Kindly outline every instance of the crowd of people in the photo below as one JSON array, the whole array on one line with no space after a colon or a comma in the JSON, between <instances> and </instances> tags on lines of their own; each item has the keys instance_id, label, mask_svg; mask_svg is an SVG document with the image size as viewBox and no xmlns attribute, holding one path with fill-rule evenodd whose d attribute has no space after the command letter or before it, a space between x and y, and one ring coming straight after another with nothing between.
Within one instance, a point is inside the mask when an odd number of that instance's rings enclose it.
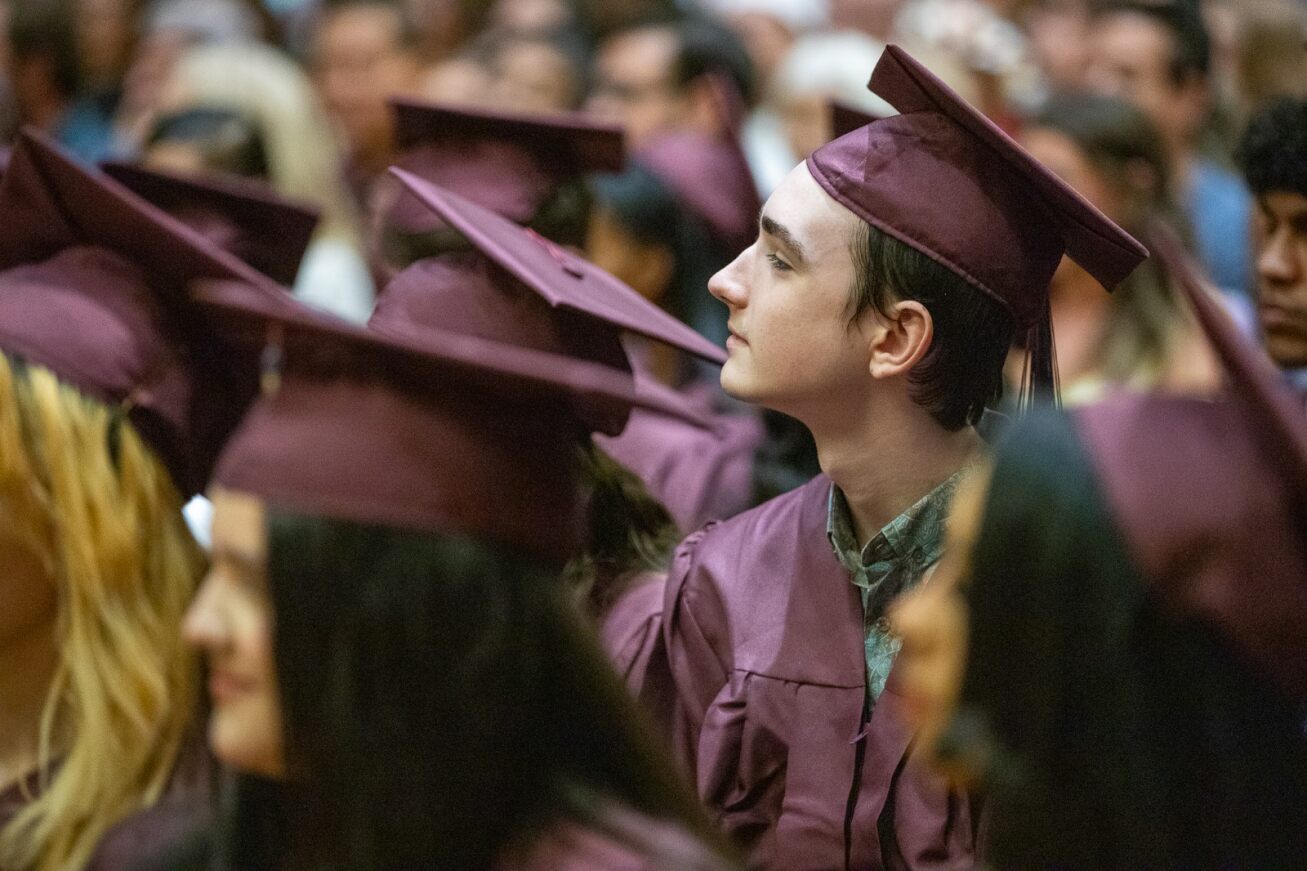
<instances>
[{"instance_id":1,"label":"crowd of people","mask_svg":"<svg viewBox=\"0 0 1307 871\"><path fill-rule=\"evenodd\" d=\"M1288 0L0 0L0 871L247 869L652 869L1307 868L1307 5Z\"/></svg>"}]
</instances>

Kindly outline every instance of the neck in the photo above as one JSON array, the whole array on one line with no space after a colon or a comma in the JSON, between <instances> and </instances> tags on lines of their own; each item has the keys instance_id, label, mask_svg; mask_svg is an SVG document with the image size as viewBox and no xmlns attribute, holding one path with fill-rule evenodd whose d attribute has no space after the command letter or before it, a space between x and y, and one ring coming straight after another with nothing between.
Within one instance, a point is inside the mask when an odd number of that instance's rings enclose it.
<instances>
[{"instance_id":1,"label":"neck","mask_svg":"<svg viewBox=\"0 0 1307 871\"><path fill-rule=\"evenodd\" d=\"M842 408L828 420L806 422L813 433L822 470L840 489L848 501L859 542L865 542L884 526L967 464L982 446L978 435L971 426L949 433L906 396L884 403L868 403L861 409Z\"/></svg>"},{"instance_id":2,"label":"neck","mask_svg":"<svg viewBox=\"0 0 1307 871\"><path fill-rule=\"evenodd\" d=\"M0 646L0 787L26 776L35 768L37 761L39 723L59 659L52 624L47 622Z\"/></svg>"}]
</instances>

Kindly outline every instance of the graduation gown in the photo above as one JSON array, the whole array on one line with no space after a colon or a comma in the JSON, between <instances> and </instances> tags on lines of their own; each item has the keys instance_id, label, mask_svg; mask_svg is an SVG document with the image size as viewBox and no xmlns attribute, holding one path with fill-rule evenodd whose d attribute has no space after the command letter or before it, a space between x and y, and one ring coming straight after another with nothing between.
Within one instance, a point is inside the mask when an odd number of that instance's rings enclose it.
<instances>
[{"instance_id":1,"label":"graduation gown","mask_svg":"<svg viewBox=\"0 0 1307 871\"><path fill-rule=\"evenodd\" d=\"M680 393L712 423L709 430L700 429L688 423L648 411L635 409L622 433L614 437L597 435L594 442L617 462L641 478L651 494L665 506L683 532L696 529L709 521L730 517L751 506L753 495L753 459L766 434L760 418L752 411L724 415L713 407L717 388L700 382L681 389Z\"/></svg>"},{"instance_id":2,"label":"graduation gown","mask_svg":"<svg viewBox=\"0 0 1307 871\"><path fill-rule=\"evenodd\" d=\"M955 794L915 755L895 672L865 721L866 673L862 608L859 595L826 539L830 479L821 477L730 520L709 525L689 537L677 550L664 591L660 631L633 685L666 732L715 823L746 850L757 867L798 871L823 869L973 868L975 835L970 800ZM638 626L621 601L608 618Z\"/></svg>"},{"instance_id":3,"label":"graduation gown","mask_svg":"<svg viewBox=\"0 0 1307 871\"><path fill-rule=\"evenodd\" d=\"M570 822L555 824L534 841L525 854L500 861L495 871L730 871L736 866L715 856L693 836L675 824L657 820L629 810L610 808L605 810L603 829Z\"/></svg>"}]
</instances>

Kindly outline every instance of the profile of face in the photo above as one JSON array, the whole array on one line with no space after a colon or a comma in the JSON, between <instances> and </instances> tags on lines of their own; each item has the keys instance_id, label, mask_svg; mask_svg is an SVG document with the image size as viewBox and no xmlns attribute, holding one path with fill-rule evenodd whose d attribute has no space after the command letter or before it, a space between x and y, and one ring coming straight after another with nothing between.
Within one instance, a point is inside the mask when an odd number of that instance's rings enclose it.
<instances>
[{"instance_id":1,"label":"profile of face","mask_svg":"<svg viewBox=\"0 0 1307 871\"><path fill-rule=\"evenodd\" d=\"M1285 368L1307 367L1307 197L1295 192L1273 190L1258 196L1255 220L1256 262L1258 281L1258 312L1266 348L1278 365Z\"/></svg>"},{"instance_id":2,"label":"profile of face","mask_svg":"<svg viewBox=\"0 0 1307 871\"><path fill-rule=\"evenodd\" d=\"M1163 25L1142 14L1121 11L1099 17L1091 28L1089 41L1090 59L1085 81L1090 90L1129 101L1149 116L1165 140L1175 147L1187 145L1197 133L1206 115L1208 94L1205 80L1196 76L1178 82L1172 74L1173 45L1171 35Z\"/></svg>"},{"instance_id":3,"label":"profile of face","mask_svg":"<svg viewBox=\"0 0 1307 871\"><path fill-rule=\"evenodd\" d=\"M709 291L729 308L727 349L729 357L721 372L722 387L733 396L805 419L804 409L817 404L842 403L864 387L869 372L871 334L880 319L870 315L850 324L848 308L855 275L851 246L859 219L827 194L814 179L805 163L798 164L763 206L758 239L709 281Z\"/></svg>"},{"instance_id":4,"label":"profile of face","mask_svg":"<svg viewBox=\"0 0 1307 871\"><path fill-rule=\"evenodd\" d=\"M313 74L325 108L346 135L351 152L368 157L389 147L392 121L387 101L389 97L412 92L416 87L417 63L403 43L402 23L398 10L379 3L362 3L345 6L326 14L313 36Z\"/></svg>"},{"instance_id":5,"label":"profile of face","mask_svg":"<svg viewBox=\"0 0 1307 871\"><path fill-rule=\"evenodd\" d=\"M183 627L184 638L203 653L207 661L212 712L208 728L209 747L220 761L238 771L279 779L285 772L282 719L273 653L273 615L266 577L267 549L266 514L262 501L250 495L217 488L211 495L213 510L211 567L185 617Z\"/></svg>"},{"instance_id":6,"label":"profile of face","mask_svg":"<svg viewBox=\"0 0 1307 871\"><path fill-rule=\"evenodd\" d=\"M587 111L623 126L629 147L636 148L660 133L685 127L691 110L687 96L680 92L673 77L673 67L677 49L676 36L669 28L648 27L622 32L601 44L594 66L594 86L586 104Z\"/></svg>"},{"instance_id":7,"label":"profile of face","mask_svg":"<svg viewBox=\"0 0 1307 871\"><path fill-rule=\"evenodd\" d=\"M948 521L944 555L928 580L898 600L889 612L892 630L903 642L896 666L911 723L918 730L918 746L934 750L957 710L967 658L969 611L963 592L969 580L972 553L981 528L991 469L985 465L977 465L957 488ZM968 781L979 773L965 769L966 754L936 762L957 780Z\"/></svg>"},{"instance_id":8,"label":"profile of face","mask_svg":"<svg viewBox=\"0 0 1307 871\"><path fill-rule=\"evenodd\" d=\"M42 557L36 544L20 532L24 527L13 515L13 510L7 499L0 497L0 567L0 638L0 651L35 639L35 633L45 633L47 642L53 641L57 613L58 593L50 568Z\"/></svg>"}]
</instances>

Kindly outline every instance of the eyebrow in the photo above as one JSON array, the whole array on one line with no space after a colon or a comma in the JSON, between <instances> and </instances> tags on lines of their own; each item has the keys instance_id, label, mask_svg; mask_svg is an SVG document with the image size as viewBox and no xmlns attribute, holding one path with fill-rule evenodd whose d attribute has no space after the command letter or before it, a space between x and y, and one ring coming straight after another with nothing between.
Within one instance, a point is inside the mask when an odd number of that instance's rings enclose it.
<instances>
[{"instance_id":1,"label":"eyebrow","mask_svg":"<svg viewBox=\"0 0 1307 871\"><path fill-rule=\"evenodd\" d=\"M763 232L777 239L792 252L799 261L804 261L806 257L806 252L803 246L787 228L763 213L760 217L760 226Z\"/></svg>"}]
</instances>

